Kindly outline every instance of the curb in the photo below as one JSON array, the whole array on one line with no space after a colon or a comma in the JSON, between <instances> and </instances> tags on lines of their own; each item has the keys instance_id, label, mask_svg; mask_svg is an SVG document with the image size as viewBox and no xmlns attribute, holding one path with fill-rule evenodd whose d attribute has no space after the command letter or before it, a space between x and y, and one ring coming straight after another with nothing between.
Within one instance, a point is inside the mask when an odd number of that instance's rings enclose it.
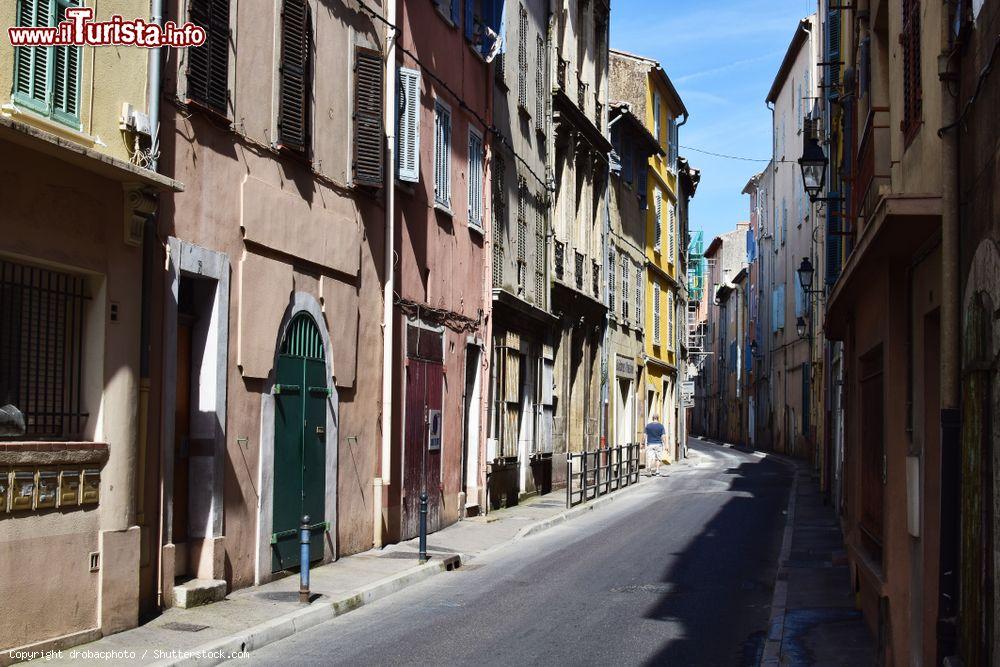
<instances>
[{"instance_id":1,"label":"curb","mask_svg":"<svg viewBox=\"0 0 1000 667\"><path fill-rule=\"evenodd\" d=\"M780 665L788 591L788 569L786 563L790 557L791 551L796 507L797 489L799 481L799 466L781 457L773 458L794 468L787 506L786 520L772 597L768 630L759 663L760 666Z\"/></svg>"},{"instance_id":2,"label":"curb","mask_svg":"<svg viewBox=\"0 0 1000 667\"><path fill-rule=\"evenodd\" d=\"M180 651L176 659L169 659L155 663L160 667L175 666L208 666L220 664L239 654L251 652L386 597L438 574L458 568L467 559L459 554L415 567L391 577L382 580L334 600L325 596L321 597L308 607L297 610L229 636L215 640L186 651Z\"/></svg>"},{"instance_id":3,"label":"curb","mask_svg":"<svg viewBox=\"0 0 1000 667\"><path fill-rule=\"evenodd\" d=\"M591 511L611 502L632 490L643 487L639 482L623 489L619 489L610 494L596 498L586 503L572 508L551 517L536 522L523 528L512 538L512 542L540 533L585 513Z\"/></svg>"},{"instance_id":4,"label":"curb","mask_svg":"<svg viewBox=\"0 0 1000 667\"><path fill-rule=\"evenodd\" d=\"M377 582L334 600L324 595L305 608L297 610L229 636L215 640L185 651L179 651L178 657L154 663L159 667L207 667L220 664L236 656L254 651L386 597L441 573L455 569L472 560L471 556L456 554L443 559L417 566L392 577ZM644 488L642 484L635 484L524 527L509 540L476 555L479 557L525 538L542 532L607 504L627 494L630 489Z\"/></svg>"}]
</instances>

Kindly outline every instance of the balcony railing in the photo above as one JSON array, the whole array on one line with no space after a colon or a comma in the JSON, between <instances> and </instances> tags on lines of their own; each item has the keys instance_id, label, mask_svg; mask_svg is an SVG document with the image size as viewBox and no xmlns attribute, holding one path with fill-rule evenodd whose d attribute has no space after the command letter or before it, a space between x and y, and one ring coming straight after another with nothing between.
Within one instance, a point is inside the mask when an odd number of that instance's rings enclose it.
<instances>
[{"instance_id":1,"label":"balcony railing","mask_svg":"<svg viewBox=\"0 0 1000 667\"><path fill-rule=\"evenodd\" d=\"M601 294L601 282L600 278L601 274L601 267L598 261L594 260L592 268L592 288L594 297L600 300Z\"/></svg>"},{"instance_id":2,"label":"balcony railing","mask_svg":"<svg viewBox=\"0 0 1000 667\"><path fill-rule=\"evenodd\" d=\"M554 269L556 279L561 280L565 279L564 278L565 243L557 239L554 242Z\"/></svg>"},{"instance_id":3,"label":"balcony railing","mask_svg":"<svg viewBox=\"0 0 1000 667\"><path fill-rule=\"evenodd\" d=\"M557 82L558 87L565 91L567 87L566 82L568 63L569 62L561 57L561 52L558 53Z\"/></svg>"},{"instance_id":4,"label":"balcony railing","mask_svg":"<svg viewBox=\"0 0 1000 667\"><path fill-rule=\"evenodd\" d=\"M576 289L582 292L584 289L584 260L585 258L583 254L579 252L575 252L575 281Z\"/></svg>"},{"instance_id":5,"label":"balcony railing","mask_svg":"<svg viewBox=\"0 0 1000 667\"><path fill-rule=\"evenodd\" d=\"M889 109L882 107L874 107L868 114L859 146L855 187L855 214L857 221L857 235L863 234L884 194L883 187L891 183L890 166L890 144Z\"/></svg>"},{"instance_id":6,"label":"balcony railing","mask_svg":"<svg viewBox=\"0 0 1000 667\"><path fill-rule=\"evenodd\" d=\"M600 129L602 128L603 112L604 107L600 100L600 95L598 92L595 96L595 125Z\"/></svg>"},{"instance_id":7,"label":"balcony railing","mask_svg":"<svg viewBox=\"0 0 1000 667\"><path fill-rule=\"evenodd\" d=\"M586 112L586 102L588 85L584 82L582 80L578 80L578 97L577 95L578 106L581 112Z\"/></svg>"}]
</instances>

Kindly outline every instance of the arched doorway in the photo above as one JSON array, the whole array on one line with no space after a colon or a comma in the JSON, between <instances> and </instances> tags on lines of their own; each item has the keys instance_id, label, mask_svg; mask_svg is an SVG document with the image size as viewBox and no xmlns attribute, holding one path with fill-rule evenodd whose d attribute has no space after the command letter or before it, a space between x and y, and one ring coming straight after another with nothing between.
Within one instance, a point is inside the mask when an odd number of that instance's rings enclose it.
<instances>
[{"instance_id":1,"label":"arched doorway","mask_svg":"<svg viewBox=\"0 0 1000 667\"><path fill-rule=\"evenodd\" d=\"M272 573L299 566L299 529L302 517L308 515L312 533L310 545L310 561L322 560L324 543L326 486L326 453L327 401L332 392L326 366L323 338L311 314L300 312L290 321L280 345L275 374L274 405L273 507L271 543Z\"/></svg>"}]
</instances>

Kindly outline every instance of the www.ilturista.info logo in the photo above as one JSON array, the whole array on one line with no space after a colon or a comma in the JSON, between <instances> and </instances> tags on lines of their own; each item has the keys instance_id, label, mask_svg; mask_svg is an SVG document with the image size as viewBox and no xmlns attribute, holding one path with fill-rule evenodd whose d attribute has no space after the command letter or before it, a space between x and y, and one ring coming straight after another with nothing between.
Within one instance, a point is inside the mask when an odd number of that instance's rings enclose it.
<instances>
[{"instance_id":1,"label":"www.ilturista.info logo","mask_svg":"<svg viewBox=\"0 0 1000 667\"><path fill-rule=\"evenodd\" d=\"M130 20L116 14L107 21L93 21L93 7L77 7L64 10L66 18L55 26L43 27L31 27L17 26L7 28L11 44L15 46L103 46L112 45L135 46L147 48L200 46L205 43L206 33L202 27L189 22L179 26L173 21L168 21L162 26L139 18Z\"/></svg>"}]
</instances>

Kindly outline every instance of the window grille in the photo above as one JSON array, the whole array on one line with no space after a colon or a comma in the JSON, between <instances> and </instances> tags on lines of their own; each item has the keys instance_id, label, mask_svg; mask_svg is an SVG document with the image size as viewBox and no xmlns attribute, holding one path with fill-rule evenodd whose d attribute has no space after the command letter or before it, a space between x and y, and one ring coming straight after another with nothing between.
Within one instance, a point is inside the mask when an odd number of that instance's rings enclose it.
<instances>
[{"instance_id":1,"label":"window grille","mask_svg":"<svg viewBox=\"0 0 1000 667\"><path fill-rule=\"evenodd\" d=\"M88 415L83 402L84 340L86 307L89 296L84 278L61 272L0 260L0 402L0 406L12 404L24 415L26 427L25 439L81 439Z\"/></svg>"}]
</instances>

